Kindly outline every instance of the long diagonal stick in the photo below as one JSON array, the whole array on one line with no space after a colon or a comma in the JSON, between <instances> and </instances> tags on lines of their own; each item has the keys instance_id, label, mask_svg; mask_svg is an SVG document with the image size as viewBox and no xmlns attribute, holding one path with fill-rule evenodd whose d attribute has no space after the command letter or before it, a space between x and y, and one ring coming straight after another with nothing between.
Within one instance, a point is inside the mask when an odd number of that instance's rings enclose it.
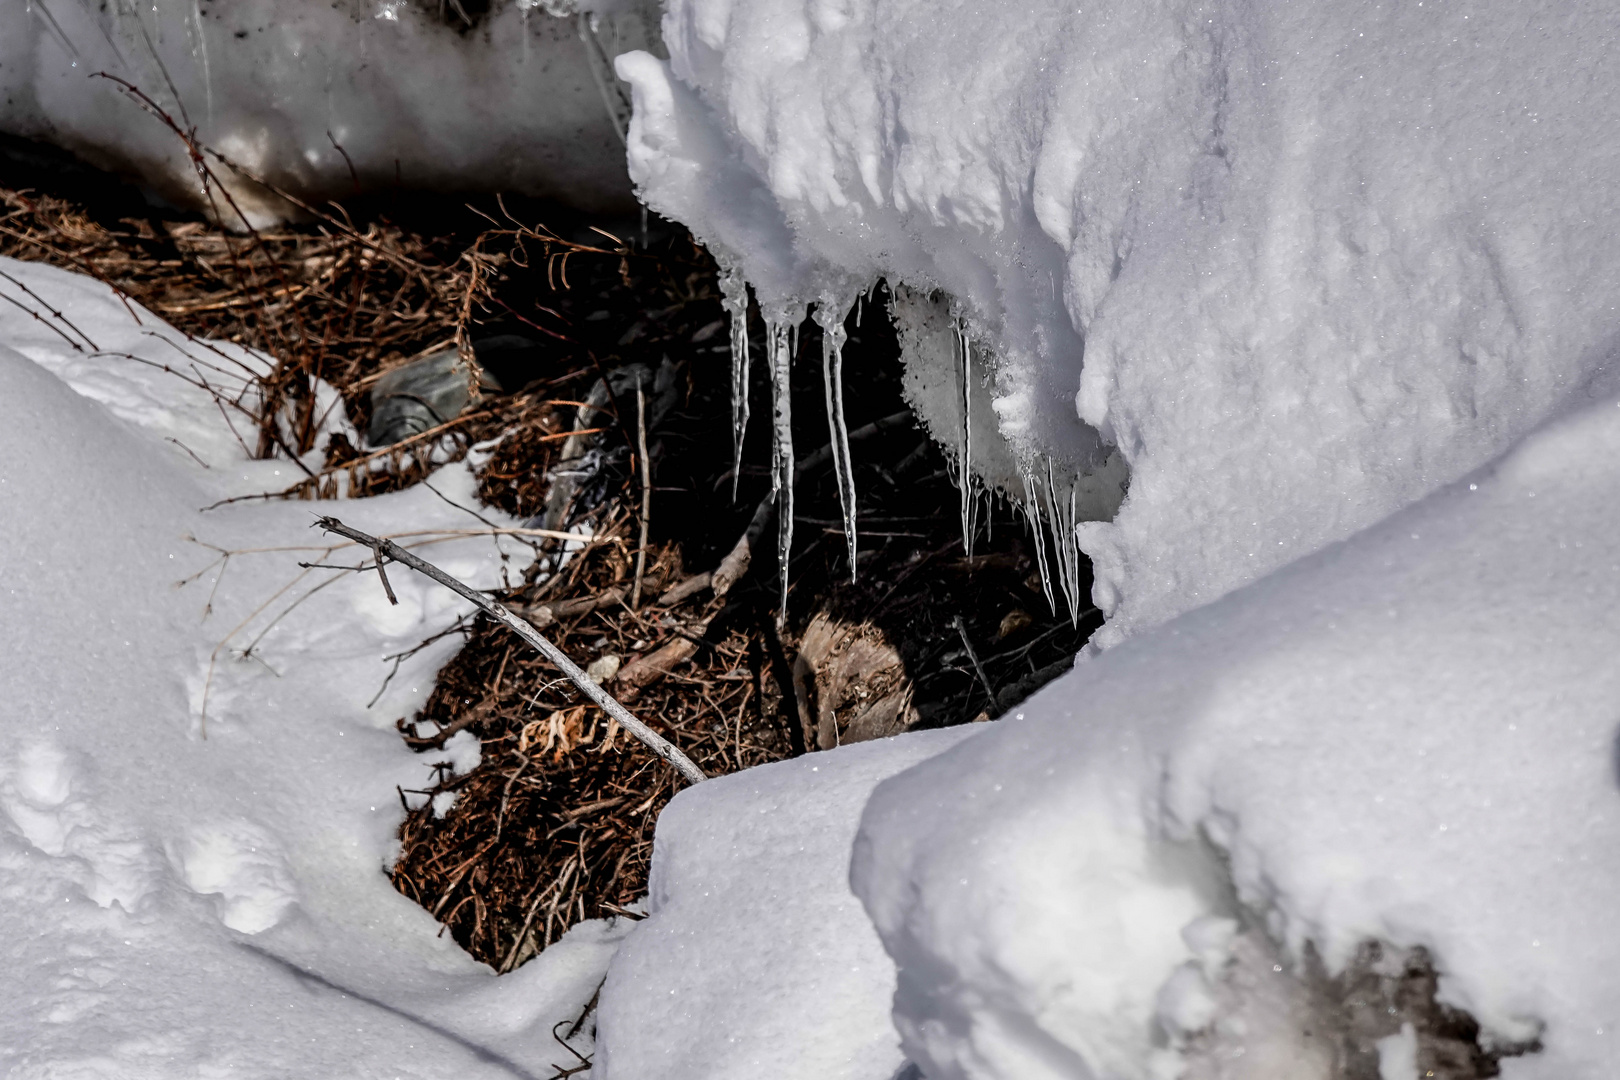
<instances>
[{"instance_id":1,"label":"long diagonal stick","mask_svg":"<svg viewBox=\"0 0 1620 1080\"><path fill-rule=\"evenodd\" d=\"M378 557L379 571L383 558L402 564L428 577L469 600L516 633L559 669L568 679L624 729L640 740L657 756L669 763L690 782L697 783L708 778L682 751L644 724L589 677L556 646L528 623L512 613L504 606L387 539L373 536L348 526L334 517L321 517L316 523L323 531L340 535L371 549Z\"/></svg>"}]
</instances>

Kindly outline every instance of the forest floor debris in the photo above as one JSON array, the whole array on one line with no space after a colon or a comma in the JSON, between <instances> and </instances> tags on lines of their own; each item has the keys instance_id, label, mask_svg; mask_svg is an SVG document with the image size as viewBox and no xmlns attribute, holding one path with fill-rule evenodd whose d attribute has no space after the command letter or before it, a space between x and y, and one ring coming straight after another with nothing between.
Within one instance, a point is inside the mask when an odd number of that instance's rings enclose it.
<instances>
[{"instance_id":1,"label":"forest floor debris","mask_svg":"<svg viewBox=\"0 0 1620 1080\"><path fill-rule=\"evenodd\" d=\"M775 544L751 544L771 520L769 431L762 420L745 431L741 475L733 467L728 332L713 264L684 231L666 224L592 220L537 202L397 195L320 209L308 224L236 235L194 216L148 205L118 186L51 182L76 198L29 189L34 173L0 172L0 253L91 274L195 338L235 340L268 356L255 455L313 462L283 498L324 499L377 495L416 483L481 444L478 500L538 528L577 534L579 541L536 538L538 561L498 599L530 620L711 776L902 729L989 720L1062 672L1099 620L1093 612L1076 625L1047 604L1024 526L1007 505L992 502L970 558L964 556L953 467L905 412L894 331L879 314L849 321L843 372L859 512L858 574L851 578L818 364L795 364L798 535L780 622ZM509 971L582 919L639 914L657 816L680 782L504 627L477 616L452 629L466 638L419 715L397 719L406 743L431 757L462 730L483 743L478 768L399 795L405 811L393 883L433 913L472 955ZM390 446L372 450L322 422L318 384L335 388L356 431L368 428L372 388L383 374L452 345L485 361L501 390L475 390L467 412ZM800 329L802 354L818 355L821 329L808 319ZM753 398L765 401L767 375L755 365ZM754 348L766 348L757 316Z\"/></svg>"}]
</instances>

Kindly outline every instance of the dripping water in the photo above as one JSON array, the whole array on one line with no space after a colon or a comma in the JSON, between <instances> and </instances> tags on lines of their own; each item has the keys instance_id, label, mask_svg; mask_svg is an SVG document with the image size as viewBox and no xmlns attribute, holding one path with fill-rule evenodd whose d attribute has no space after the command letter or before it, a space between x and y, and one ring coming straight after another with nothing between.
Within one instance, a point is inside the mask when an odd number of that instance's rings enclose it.
<instances>
[{"instance_id":1,"label":"dripping water","mask_svg":"<svg viewBox=\"0 0 1620 1080\"><path fill-rule=\"evenodd\" d=\"M71 67L78 68L82 58L79 52L49 9L42 3L29 1L27 10L34 14L53 37L69 58Z\"/></svg>"}]
</instances>

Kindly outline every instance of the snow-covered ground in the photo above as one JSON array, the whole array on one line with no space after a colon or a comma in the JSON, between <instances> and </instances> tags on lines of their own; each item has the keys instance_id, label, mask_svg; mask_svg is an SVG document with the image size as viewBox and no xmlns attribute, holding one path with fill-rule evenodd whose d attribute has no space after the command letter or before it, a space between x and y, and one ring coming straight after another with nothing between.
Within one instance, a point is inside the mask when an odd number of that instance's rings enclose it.
<instances>
[{"instance_id":1,"label":"snow-covered ground","mask_svg":"<svg viewBox=\"0 0 1620 1080\"><path fill-rule=\"evenodd\" d=\"M1608 398L1547 425L1497 460L1373 527L1087 661L996 725L845 749L710 782L676 797L659 825L651 919L626 941L602 998L601 1076L890 1078L902 1062L873 1014L890 993L904 1054L929 1079L1327 1080L1348 1075L1336 1036L1361 1023L1383 1080L1465 1075L1435 1069L1443 1032L1413 1029L1398 996L1384 1018L1325 991L1371 941L1396 956L1421 947L1439 972L1439 1001L1476 1019L1481 1049L1538 1047L1500 1062L1506 1078L1607 1079L1619 1066L1620 946L1610 902L1620 884L1620 734L1620 399ZM852 849L850 878L899 974L882 963L848 904L842 867ZM866 804L851 850L849 821Z\"/></svg>"},{"instance_id":2,"label":"snow-covered ground","mask_svg":"<svg viewBox=\"0 0 1620 1080\"><path fill-rule=\"evenodd\" d=\"M971 730L959 728L852 745L835 753L818 753L714 780L683 794L661 815L648 903L652 912L617 952L603 990L594 1080L628 1080L650 1077L750 1080L759 1076L888 1079L905 1064L888 1011L896 972L846 882L850 850L865 798L876 783L961 741Z\"/></svg>"},{"instance_id":3,"label":"snow-covered ground","mask_svg":"<svg viewBox=\"0 0 1620 1080\"><path fill-rule=\"evenodd\" d=\"M407 661L374 705L391 653L413 646L466 610L460 599L402 572L390 576L401 604L391 608L371 577L299 570L298 561L359 562L352 549L326 553L309 503L245 502L199 511L223 497L281 488L302 474L292 462L249 461L210 396L150 364L200 371L227 385L234 361L257 362L229 344L205 350L141 311L142 326L103 285L47 267L0 259L0 292L49 316L38 322L12 304L0 304L0 820L0 904L8 927L0 954L0 1073L16 1078L353 1077L541 1077L575 1060L552 1040L552 1025L576 1017L599 983L623 926L585 923L534 962L499 980L464 954L425 911L393 890L384 873L402 814L396 787L426 788L433 760L406 750L392 723L420 705L455 636ZM341 506L343 519L372 532L411 533L440 564L486 586L522 569L528 550L422 488ZM452 465L431 481L447 498L470 505L474 485L466 465ZM261 635L270 620L328 576L336 579ZM218 566L218 548L240 552Z\"/></svg>"},{"instance_id":4,"label":"snow-covered ground","mask_svg":"<svg viewBox=\"0 0 1620 1080\"><path fill-rule=\"evenodd\" d=\"M1110 0L1090 7L907 0L671 0L663 29L672 60L630 55L618 67L636 91L631 170L653 207L690 223L760 298L783 364L787 321L811 301L840 312L879 274L899 286L917 404L936 433L961 432L984 479L1043 502L1048 520L1108 513L1106 490L1130 466L1118 517L1080 525L1109 644L999 724L851 747L704 783L674 799L659 826L647 921L583 926L518 973L498 979L469 961L383 879L403 788L427 774L393 732L451 645L415 658L368 709L390 653L456 617L451 598L397 577L398 609L364 576L338 579L253 643L314 544L305 504L211 502L285 484L295 464L246 461L213 401L124 353L168 363L197 346L134 319L102 289L56 271L3 262L78 328L0 309L0 725L0 895L10 919L0 1051L15 1076L549 1075L551 1024L574 1015L603 975L598 1077L819 1080L1312 1080L1347 1075L1334 1040L1357 1024L1381 1080L1443 1075L1436 1032L1408 1010L1352 1016L1328 985L1373 943L1433 962L1441 1003L1471 1015L1508 1080L1607 1080L1620 1070L1620 938L1608 908L1620 884L1620 382L1613 376L1620 274L1620 53L1602 3L1254 5ZM372 531L469 528L470 518L420 488L342 509ZM439 561L484 584L521 565L521 547L476 534L432 546ZM205 617L213 572L208 545L238 550ZM471 497L459 465L434 480L453 500Z\"/></svg>"},{"instance_id":5,"label":"snow-covered ground","mask_svg":"<svg viewBox=\"0 0 1620 1080\"><path fill-rule=\"evenodd\" d=\"M469 960L383 877L399 815L395 788L422 784L429 761L402 748L391 722L417 705L450 643L407 664L371 709L389 655L460 613L452 598L396 573L397 609L366 576L340 576L239 654L314 578L276 595L319 550L308 504L246 501L200 512L218 498L281 486L297 466L247 460L212 398L138 358L257 363L237 349L208 352L73 274L5 260L6 295L66 318L1 314L0 573L6 663L0 667L0 891L10 922L0 1046L8 1076L547 1076L566 1056L550 1031L576 1014L604 974L597 1076L863 1078L924 1077L1330 1078L1324 1035L1345 1022L1308 976L1313 950L1332 972L1368 941L1426 950L1440 974L1440 999L1479 1020L1485 1045L1540 1043L1501 1064L1507 1078L1613 1076L1620 947L1606 904L1620 882L1620 780L1615 770L1620 594L1620 400L1607 398L1546 425L1496 461L1381 523L1095 657L999 724L864 744L709 782L677 797L660 823L649 919L634 926L587 923L517 973L498 978ZM341 506L344 518L378 532L483 528L423 488ZM476 582L522 568L521 546L477 534L431 545L437 560ZM1384 1078L1416 1080L1434 1044L1391 1018L1377 1045ZM471 498L470 474L458 464L432 480L453 501ZM214 551L237 550L211 596Z\"/></svg>"},{"instance_id":6,"label":"snow-covered ground","mask_svg":"<svg viewBox=\"0 0 1620 1080\"><path fill-rule=\"evenodd\" d=\"M1326 1034L1345 1019L1307 1007L1297 1028L1279 1022L1284 1001L1253 1008L1219 993L1227 968L1211 919L1257 927L1276 941L1281 962L1302 971L1307 941L1338 971L1367 939L1428 949L1441 973L1441 999L1472 1014L1497 1044L1541 1038L1541 1052L1503 1062L1505 1077L1613 1077L1620 998L1620 940L1608 901L1620 884L1620 774L1616 770L1620 624L1620 401L1612 398L1543 428L1504 457L1376 526L1097 657L1020 708L1020 715L881 786L866 809L851 876L901 974L895 1012L908 1052L931 1080L974 1077L1145 1076L1154 1057L1215 1021L1200 1054L1247 1048L1247 1065L1193 1076L1334 1076L1310 1055L1300 1029ZM1249 1009L1249 1031L1224 1029L1220 1018Z\"/></svg>"},{"instance_id":7,"label":"snow-covered ground","mask_svg":"<svg viewBox=\"0 0 1620 1080\"><path fill-rule=\"evenodd\" d=\"M633 210L624 164L621 129L628 113L626 96L612 76L611 57L626 49L657 47L655 0L468 0L278 0L94 2L90 0L11 0L0 6L0 132L51 141L105 167L133 173L176 204L208 209L182 141L126 98L102 72L136 85L209 147L303 199L317 202L375 189L501 190L556 197L591 210ZM219 168L249 216L263 223L289 210Z\"/></svg>"}]
</instances>

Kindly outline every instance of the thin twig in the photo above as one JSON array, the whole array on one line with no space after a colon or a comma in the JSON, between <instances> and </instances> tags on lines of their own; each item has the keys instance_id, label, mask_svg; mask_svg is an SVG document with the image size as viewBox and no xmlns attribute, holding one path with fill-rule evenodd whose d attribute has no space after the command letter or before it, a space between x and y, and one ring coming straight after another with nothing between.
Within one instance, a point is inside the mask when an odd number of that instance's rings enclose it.
<instances>
[{"instance_id":1,"label":"thin twig","mask_svg":"<svg viewBox=\"0 0 1620 1080\"><path fill-rule=\"evenodd\" d=\"M980 681L988 696L991 707L999 711L1000 707L997 696L971 642L962 617L958 614L953 621Z\"/></svg>"},{"instance_id":2,"label":"thin twig","mask_svg":"<svg viewBox=\"0 0 1620 1080\"><path fill-rule=\"evenodd\" d=\"M642 486L642 499L639 544L637 555L631 606L633 611L639 609L642 591L648 542L651 502L651 473L646 434L645 401L641 377L638 373L636 385L638 451L640 458L640 470Z\"/></svg>"},{"instance_id":3,"label":"thin twig","mask_svg":"<svg viewBox=\"0 0 1620 1080\"><path fill-rule=\"evenodd\" d=\"M681 750L653 731L585 674L569 657L528 623L513 614L504 606L387 539L378 538L352 528L333 517L321 517L316 524L324 531L337 534L374 549L380 565L383 556L417 571L473 602L494 618L509 627L553 664L582 692L659 757L670 764L690 782L698 783L708 778Z\"/></svg>"}]
</instances>

